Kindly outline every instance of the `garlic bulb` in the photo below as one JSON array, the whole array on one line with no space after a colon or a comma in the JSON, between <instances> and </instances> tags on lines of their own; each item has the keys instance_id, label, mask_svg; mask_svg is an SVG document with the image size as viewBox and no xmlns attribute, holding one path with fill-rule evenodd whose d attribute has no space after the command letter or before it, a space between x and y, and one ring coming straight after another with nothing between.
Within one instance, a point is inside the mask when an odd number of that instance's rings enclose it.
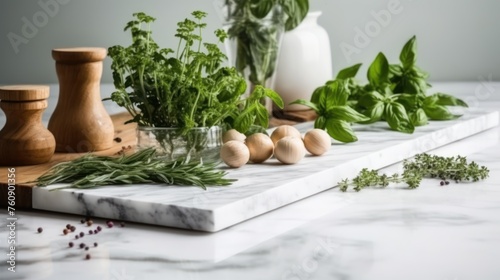
<instances>
[{"instance_id":1,"label":"garlic bulb","mask_svg":"<svg viewBox=\"0 0 500 280\"><path fill-rule=\"evenodd\" d=\"M261 163L267 160L273 155L274 145L270 137L265 134L261 133L256 133L251 135L247 138L245 142L250 152L250 161L254 163Z\"/></svg>"},{"instance_id":2,"label":"garlic bulb","mask_svg":"<svg viewBox=\"0 0 500 280\"><path fill-rule=\"evenodd\" d=\"M313 155L319 156L323 154L329 150L331 145L331 138L325 130L321 129L312 129L305 134L304 139L304 144L307 151Z\"/></svg>"},{"instance_id":3,"label":"garlic bulb","mask_svg":"<svg viewBox=\"0 0 500 280\"><path fill-rule=\"evenodd\" d=\"M224 133L223 138L223 143L225 143L232 140L236 140L242 142L244 142L246 138L246 136L238 131L234 129L231 129Z\"/></svg>"},{"instance_id":4,"label":"garlic bulb","mask_svg":"<svg viewBox=\"0 0 500 280\"><path fill-rule=\"evenodd\" d=\"M223 161L229 166L234 168L238 168L246 164L250 158L250 154L249 150L246 145L242 142L235 140L231 140L223 144L220 151L220 156Z\"/></svg>"},{"instance_id":5,"label":"garlic bulb","mask_svg":"<svg viewBox=\"0 0 500 280\"><path fill-rule=\"evenodd\" d=\"M300 161L304 157L306 152L302 139L290 136L288 136L279 140L276 144L274 154L277 159L281 162L285 164L294 164Z\"/></svg>"},{"instance_id":6,"label":"garlic bulb","mask_svg":"<svg viewBox=\"0 0 500 280\"><path fill-rule=\"evenodd\" d=\"M276 142L285 137L290 136L295 137L301 139L301 134L295 127L288 125L281 125L275 129L271 135L272 142L276 145Z\"/></svg>"}]
</instances>

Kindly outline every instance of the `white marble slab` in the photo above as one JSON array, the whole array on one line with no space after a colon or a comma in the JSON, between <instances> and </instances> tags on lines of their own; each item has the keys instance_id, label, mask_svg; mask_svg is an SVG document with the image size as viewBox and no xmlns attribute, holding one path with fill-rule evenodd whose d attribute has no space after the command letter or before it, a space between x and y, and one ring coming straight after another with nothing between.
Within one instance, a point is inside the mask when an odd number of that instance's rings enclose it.
<instances>
[{"instance_id":1,"label":"white marble slab","mask_svg":"<svg viewBox=\"0 0 500 280\"><path fill-rule=\"evenodd\" d=\"M334 187L341 179L354 176L363 167L378 169L400 161L419 153L428 151L488 129L498 125L498 112L485 113L478 110L468 110L460 120L441 122L433 122L429 125L419 128L411 135L390 131L385 123L378 123L371 126L354 126L360 141L349 144L334 144L329 152L321 157L307 157L297 165L281 165L274 159L262 165L248 165L236 170L228 170L230 178L239 179L230 187L211 187L206 191L196 187L144 185L138 186L112 186L89 190L72 190L50 191L51 188L36 188L33 193L33 208L38 209L108 218L203 231L215 232L315 194ZM312 127L311 122L298 126L302 132Z\"/></svg>"}]
</instances>

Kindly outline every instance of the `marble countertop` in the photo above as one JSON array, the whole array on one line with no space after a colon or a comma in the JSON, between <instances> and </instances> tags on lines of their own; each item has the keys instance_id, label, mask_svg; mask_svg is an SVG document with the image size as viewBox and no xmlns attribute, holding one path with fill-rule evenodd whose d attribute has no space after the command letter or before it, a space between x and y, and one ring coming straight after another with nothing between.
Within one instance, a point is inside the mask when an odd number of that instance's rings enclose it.
<instances>
[{"instance_id":1,"label":"marble countertop","mask_svg":"<svg viewBox=\"0 0 500 280\"><path fill-rule=\"evenodd\" d=\"M16 211L13 217L8 216L5 210L0 211L0 279L108 279L112 280L139 279L366 279L422 279L431 280L500 279L500 267L497 263L500 255L500 129L498 127L438 149L431 153L448 156L460 154L490 168L490 179L476 183L463 183L440 187L438 181L425 180L417 190L408 190L401 186L392 186L386 189L366 189L358 193L341 193L337 187L216 233L204 233L129 223L122 227L117 223L111 228L105 227L105 221L96 219L90 228L103 227L101 233L88 235L89 227L80 224L80 216L60 214L40 211ZM431 92L440 91L459 95L473 107L498 110L500 106L500 83L484 82L435 84ZM15 236L15 273L9 271L8 254L12 254L8 242L13 231ZM75 241L74 233L65 236L62 232L67 223L77 226L76 234L83 230L86 236ZM78 246L81 242L92 245L88 250L67 247L71 240ZM382 169L389 174L400 169L401 163ZM37 227L43 227L43 233L36 233ZM85 254L90 254L91 260L85 260ZM8 228L14 221L15 229Z\"/></svg>"}]
</instances>

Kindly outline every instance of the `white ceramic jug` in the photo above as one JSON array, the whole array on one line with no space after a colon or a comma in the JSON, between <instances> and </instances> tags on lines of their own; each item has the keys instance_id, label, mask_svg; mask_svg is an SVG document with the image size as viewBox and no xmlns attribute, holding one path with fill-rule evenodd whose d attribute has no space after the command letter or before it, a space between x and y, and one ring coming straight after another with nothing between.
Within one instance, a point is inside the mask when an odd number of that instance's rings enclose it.
<instances>
[{"instance_id":1,"label":"white ceramic jug","mask_svg":"<svg viewBox=\"0 0 500 280\"><path fill-rule=\"evenodd\" d=\"M310 109L301 105L290 105L288 104L298 99L310 100L312 93L316 88L325 84L325 82L332 79L332 68L331 53L329 37L325 29L316 22L322 12L319 11L315 12L310 12L298 27L290 31L285 33L280 50L277 72L274 89L280 94L284 101L285 105L285 111L296 111Z\"/></svg>"}]
</instances>

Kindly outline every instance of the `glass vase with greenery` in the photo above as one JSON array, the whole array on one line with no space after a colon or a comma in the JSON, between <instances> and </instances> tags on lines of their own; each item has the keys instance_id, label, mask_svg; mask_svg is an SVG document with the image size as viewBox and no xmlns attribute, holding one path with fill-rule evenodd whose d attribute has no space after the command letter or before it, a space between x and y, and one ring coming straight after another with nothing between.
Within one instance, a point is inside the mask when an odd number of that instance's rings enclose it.
<instances>
[{"instance_id":1,"label":"glass vase with greenery","mask_svg":"<svg viewBox=\"0 0 500 280\"><path fill-rule=\"evenodd\" d=\"M153 39L151 25L156 19L144 13L134 13L134 19L126 25L125 31L130 30L132 37L132 44L127 47L117 45L109 48L109 55L112 60L113 81L116 89L109 98L128 111L132 118L127 122L136 122L139 127L176 128L175 135L168 136L155 130L150 130L149 137L155 137L161 147L165 148L166 154L171 149L172 137L184 137L188 151L194 152L184 156L188 158L197 158L196 153L207 147L206 137L188 137L192 128L221 126L227 128L234 128L243 133L247 132L255 125L267 127L269 120L265 108L258 102L263 96L269 97L279 106L283 107L283 102L277 93L263 87L257 87L248 98L241 98L246 89L245 80L235 68L222 66L222 62L227 59L216 44L203 42L202 30L207 26L202 20L207 14L198 10L192 13L194 18L179 22L175 36L179 40L175 51L170 48L161 48ZM219 28L215 33L220 42L224 41L228 34ZM217 143L214 149L218 149L221 143Z\"/></svg>"}]
</instances>

